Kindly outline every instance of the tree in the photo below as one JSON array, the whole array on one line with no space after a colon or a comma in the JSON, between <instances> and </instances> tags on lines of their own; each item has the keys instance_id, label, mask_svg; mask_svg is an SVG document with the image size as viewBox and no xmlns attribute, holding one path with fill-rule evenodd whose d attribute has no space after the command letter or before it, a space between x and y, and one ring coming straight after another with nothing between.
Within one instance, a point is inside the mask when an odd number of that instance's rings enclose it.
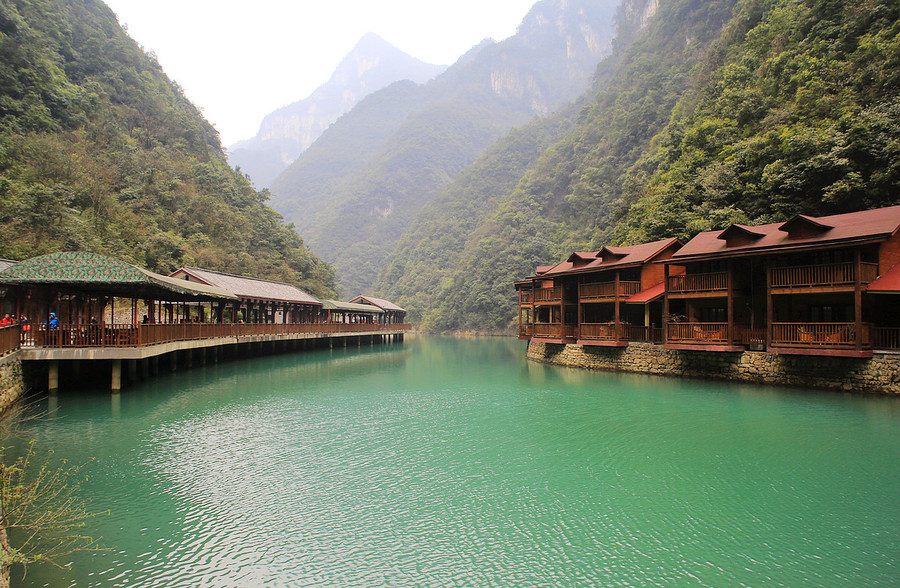
<instances>
[{"instance_id":1,"label":"tree","mask_svg":"<svg viewBox=\"0 0 900 588\"><path fill-rule=\"evenodd\" d=\"M35 463L36 456L34 441L30 441L22 457L10 459L8 448L0 449L0 588L8 588L10 584L10 571L13 566L23 566L23 574L29 564L46 563L59 567L65 567L61 559L75 552L100 549L97 539L81 534L87 520L96 515L87 510L86 503L77 494L82 477L82 465L71 466L65 460L60 467L51 466L49 459L39 465ZM35 417L26 416L21 408L12 408L12 414L6 415L0 433L8 433L24 421Z\"/></svg>"}]
</instances>

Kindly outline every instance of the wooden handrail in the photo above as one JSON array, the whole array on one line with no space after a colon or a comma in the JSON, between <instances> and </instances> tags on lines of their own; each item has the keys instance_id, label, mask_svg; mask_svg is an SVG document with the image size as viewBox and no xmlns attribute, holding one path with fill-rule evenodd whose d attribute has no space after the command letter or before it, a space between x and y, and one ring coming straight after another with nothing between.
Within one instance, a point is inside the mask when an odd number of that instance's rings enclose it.
<instances>
[{"instance_id":1,"label":"wooden handrail","mask_svg":"<svg viewBox=\"0 0 900 588\"><path fill-rule=\"evenodd\" d=\"M886 327L872 327L873 340L873 344L876 349L900 349L900 328Z\"/></svg>"},{"instance_id":2,"label":"wooden handrail","mask_svg":"<svg viewBox=\"0 0 900 588\"><path fill-rule=\"evenodd\" d=\"M696 343L700 344L707 343L730 343L728 323L698 323L669 323L667 326L667 340L671 342L677 342Z\"/></svg>"},{"instance_id":3,"label":"wooden handrail","mask_svg":"<svg viewBox=\"0 0 900 588\"><path fill-rule=\"evenodd\" d=\"M22 346L62 348L85 347L137 347L171 342L248 336L347 333L405 331L412 327L408 324L323 323L259 324L224 324L202 323L164 324L144 324L137 326L128 324L94 325L66 324L62 323L57 328L51 329L46 325L39 325L21 335Z\"/></svg>"},{"instance_id":4,"label":"wooden handrail","mask_svg":"<svg viewBox=\"0 0 900 588\"><path fill-rule=\"evenodd\" d=\"M579 299L582 301L590 299L611 298L616 298L616 281L604 282L579 284ZM628 297L638 293L641 289L641 283L638 281L619 281L619 297Z\"/></svg>"},{"instance_id":5,"label":"wooden handrail","mask_svg":"<svg viewBox=\"0 0 900 588\"><path fill-rule=\"evenodd\" d=\"M775 323L771 324L772 332L772 345L790 347L819 347L846 348L855 347L859 338L862 348L871 348L871 337L868 325L862 325L862 332L857 335L855 322L831 323Z\"/></svg>"},{"instance_id":6,"label":"wooden handrail","mask_svg":"<svg viewBox=\"0 0 900 588\"><path fill-rule=\"evenodd\" d=\"M540 288L534 290L534 302L553 302L562 300L562 288L558 286L551 288Z\"/></svg>"},{"instance_id":7,"label":"wooden handrail","mask_svg":"<svg viewBox=\"0 0 900 588\"><path fill-rule=\"evenodd\" d=\"M716 272L712 273L706 273L669 276L667 284L669 293L682 293L703 292L726 291L728 288L728 272Z\"/></svg>"},{"instance_id":8,"label":"wooden handrail","mask_svg":"<svg viewBox=\"0 0 900 588\"><path fill-rule=\"evenodd\" d=\"M856 283L856 262L845 262L843 263L807 265L803 266L775 267L771 268L771 284L772 288L831 286L848 286ZM860 266L860 283L867 284L874 281L877 276L878 264L863 262Z\"/></svg>"},{"instance_id":9,"label":"wooden handrail","mask_svg":"<svg viewBox=\"0 0 900 588\"><path fill-rule=\"evenodd\" d=\"M20 341L21 337L20 325L15 324L2 327L0 327L0 355L4 355L19 348L21 344Z\"/></svg>"}]
</instances>

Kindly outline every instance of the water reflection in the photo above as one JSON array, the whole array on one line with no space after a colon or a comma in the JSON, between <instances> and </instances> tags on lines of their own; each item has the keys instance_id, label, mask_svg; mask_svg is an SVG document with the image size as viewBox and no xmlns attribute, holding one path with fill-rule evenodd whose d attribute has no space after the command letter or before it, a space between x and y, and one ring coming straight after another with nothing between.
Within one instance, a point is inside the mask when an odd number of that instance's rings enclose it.
<instances>
[{"instance_id":1,"label":"water reflection","mask_svg":"<svg viewBox=\"0 0 900 588\"><path fill-rule=\"evenodd\" d=\"M524 342L506 339L420 338L396 346L338 349L210 365L144 382L111 399L108 392L61 395L56 401L58 418L28 425L40 444L78 461L95 456L85 490L98 510L111 509L96 530L115 551L77 558L72 572L33 568L21 586L180 586L717 585L875 585L893 582L898 546L900 424L895 400L561 368L524 361Z\"/></svg>"}]
</instances>

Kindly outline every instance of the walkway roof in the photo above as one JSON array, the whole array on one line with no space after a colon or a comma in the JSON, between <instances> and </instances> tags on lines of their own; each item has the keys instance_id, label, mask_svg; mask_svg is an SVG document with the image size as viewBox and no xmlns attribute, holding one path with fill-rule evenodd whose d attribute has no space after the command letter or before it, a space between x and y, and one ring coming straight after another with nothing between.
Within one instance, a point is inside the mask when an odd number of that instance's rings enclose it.
<instances>
[{"instance_id":1,"label":"walkway roof","mask_svg":"<svg viewBox=\"0 0 900 588\"><path fill-rule=\"evenodd\" d=\"M370 296L359 295L350 302L373 305L386 311L406 312L406 310L391 302L386 300Z\"/></svg>"},{"instance_id":2,"label":"walkway roof","mask_svg":"<svg viewBox=\"0 0 900 588\"><path fill-rule=\"evenodd\" d=\"M382 314L385 312L381 309L367 304L361 304L331 300L323 300L323 309L328 310L335 310L347 312L353 312L377 314Z\"/></svg>"},{"instance_id":3,"label":"walkway roof","mask_svg":"<svg viewBox=\"0 0 900 588\"><path fill-rule=\"evenodd\" d=\"M109 256L87 252L59 252L32 258L17 263L0 272L0 283L11 285L34 286L80 291L95 294L137 298L184 301L209 300L238 300L237 296L224 289L197 283L190 283L158 274Z\"/></svg>"},{"instance_id":4,"label":"walkway roof","mask_svg":"<svg viewBox=\"0 0 900 588\"><path fill-rule=\"evenodd\" d=\"M322 305L321 301L300 289L290 284L225 273L212 270L193 267L182 267L170 276L182 280L182 276L186 276L192 284L203 283L225 289L233 293L242 299L250 299L292 303L299 304Z\"/></svg>"}]
</instances>

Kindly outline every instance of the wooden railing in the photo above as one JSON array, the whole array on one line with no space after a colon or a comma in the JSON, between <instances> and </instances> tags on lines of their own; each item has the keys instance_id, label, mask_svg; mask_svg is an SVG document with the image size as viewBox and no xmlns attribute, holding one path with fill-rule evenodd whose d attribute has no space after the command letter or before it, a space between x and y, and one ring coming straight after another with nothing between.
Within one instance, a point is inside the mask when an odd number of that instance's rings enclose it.
<instances>
[{"instance_id":1,"label":"wooden railing","mask_svg":"<svg viewBox=\"0 0 900 588\"><path fill-rule=\"evenodd\" d=\"M19 348L20 346L20 326L16 324L3 327L0 327L0 355L4 355Z\"/></svg>"},{"instance_id":2,"label":"wooden railing","mask_svg":"<svg viewBox=\"0 0 900 588\"><path fill-rule=\"evenodd\" d=\"M533 297L532 290L520 290L520 304L531 304Z\"/></svg>"},{"instance_id":3,"label":"wooden railing","mask_svg":"<svg viewBox=\"0 0 900 588\"><path fill-rule=\"evenodd\" d=\"M551 288L541 288L534 290L534 302L556 302L562 300L562 288L558 286Z\"/></svg>"},{"instance_id":4,"label":"wooden railing","mask_svg":"<svg viewBox=\"0 0 900 588\"><path fill-rule=\"evenodd\" d=\"M900 349L900 328L876 327L872 327L873 340L873 344L876 349Z\"/></svg>"},{"instance_id":5,"label":"wooden railing","mask_svg":"<svg viewBox=\"0 0 900 588\"><path fill-rule=\"evenodd\" d=\"M616 297L616 282L610 280L610 282L579 284L579 299L583 302L590 300L603 299L611 299ZM641 283L636 281L619 281L619 297L628 297L638 293L641 289Z\"/></svg>"},{"instance_id":6,"label":"wooden railing","mask_svg":"<svg viewBox=\"0 0 900 588\"><path fill-rule=\"evenodd\" d=\"M856 263L852 262L844 263L787 267L776 267L771 269L771 288L797 288L840 286L847 286L854 285L856 281ZM871 263L861 263L860 280L864 285L876 280L879 265Z\"/></svg>"},{"instance_id":7,"label":"wooden railing","mask_svg":"<svg viewBox=\"0 0 900 588\"><path fill-rule=\"evenodd\" d=\"M668 293L694 293L727 291L728 287L728 272L716 272L714 273L708 273L668 276Z\"/></svg>"},{"instance_id":8,"label":"wooden railing","mask_svg":"<svg viewBox=\"0 0 900 588\"><path fill-rule=\"evenodd\" d=\"M855 323L772 323L772 345L790 347L818 347L841 348L856 347L858 337L862 347L867 349L871 347L869 325L862 325L862 333L857 333Z\"/></svg>"},{"instance_id":9,"label":"wooden railing","mask_svg":"<svg viewBox=\"0 0 900 588\"><path fill-rule=\"evenodd\" d=\"M767 330L764 328L745 328L740 331L741 342L743 345L750 346L766 346L766 338Z\"/></svg>"},{"instance_id":10,"label":"wooden railing","mask_svg":"<svg viewBox=\"0 0 900 588\"><path fill-rule=\"evenodd\" d=\"M731 340L729 336L728 323L671 323L667 325L667 342L682 343L711 344L730 344Z\"/></svg>"},{"instance_id":11,"label":"wooden railing","mask_svg":"<svg viewBox=\"0 0 900 588\"><path fill-rule=\"evenodd\" d=\"M538 338L551 338L555 339L572 338L577 338L578 330L577 325L553 323L555 324L539 323L533 324L533 337Z\"/></svg>"},{"instance_id":12,"label":"wooden railing","mask_svg":"<svg viewBox=\"0 0 900 588\"><path fill-rule=\"evenodd\" d=\"M519 336L533 336L533 325L529 324L521 324L519 330Z\"/></svg>"},{"instance_id":13,"label":"wooden railing","mask_svg":"<svg viewBox=\"0 0 900 588\"><path fill-rule=\"evenodd\" d=\"M208 324L202 323L123 325L70 325L61 323L58 328L50 329L45 324L21 333L21 346L62 348L77 347L136 347L170 342L261 335L289 335L318 333L393 332L411 329L409 324L372 324L360 323L346 324L336 323L314 324Z\"/></svg>"},{"instance_id":14,"label":"wooden railing","mask_svg":"<svg viewBox=\"0 0 900 588\"><path fill-rule=\"evenodd\" d=\"M618 330L615 324L605 323L582 323L579 328L579 338L584 339L614 341L619 340L623 338L624 334L621 323Z\"/></svg>"}]
</instances>

